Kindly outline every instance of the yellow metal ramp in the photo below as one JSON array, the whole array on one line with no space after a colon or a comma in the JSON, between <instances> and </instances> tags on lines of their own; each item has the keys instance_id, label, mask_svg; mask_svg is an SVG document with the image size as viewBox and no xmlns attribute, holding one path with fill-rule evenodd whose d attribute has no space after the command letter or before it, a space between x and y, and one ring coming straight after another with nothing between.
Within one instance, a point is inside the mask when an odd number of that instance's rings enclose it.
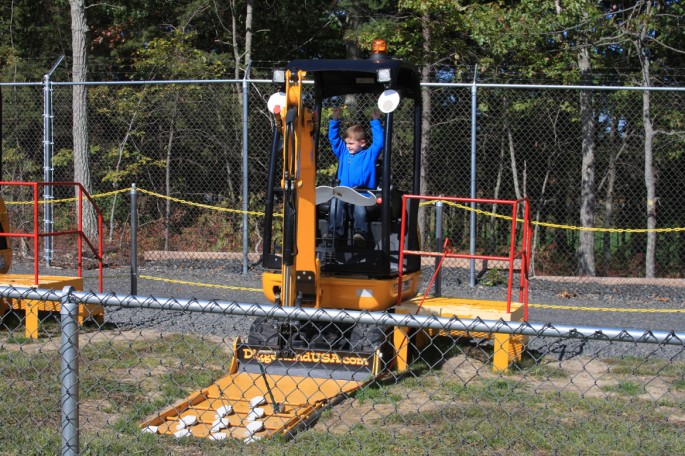
<instances>
[{"instance_id":1,"label":"yellow metal ramp","mask_svg":"<svg viewBox=\"0 0 685 456\"><path fill-rule=\"evenodd\" d=\"M248 442L288 433L306 425L316 416L316 412L335 400L361 387L365 382L267 374L265 379L263 375L253 373L241 372L226 376L210 386L190 396L175 406L142 424L143 431L171 435L179 438L189 436L216 439L234 438Z\"/></svg>"}]
</instances>

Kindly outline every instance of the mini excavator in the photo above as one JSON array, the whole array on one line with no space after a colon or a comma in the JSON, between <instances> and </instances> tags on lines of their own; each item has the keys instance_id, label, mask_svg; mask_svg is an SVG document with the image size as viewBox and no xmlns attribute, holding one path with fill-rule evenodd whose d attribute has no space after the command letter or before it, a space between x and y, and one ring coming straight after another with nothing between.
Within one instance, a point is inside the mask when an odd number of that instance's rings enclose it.
<instances>
[{"instance_id":1,"label":"mini excavator","mask_svg":"<svg viewBox=\"0 0 685 456\"><path fill-rule=\"evenodd\" d=\"M399 262L402 192L393 180L393 115L401 101L411 103L402 109L413 125L413 156L408 162L413 174L407 179L412 185L405 192L419 194L421 118L420 74L412 64L387 57L384 41L378 39L368 60L294 60L283 70L274 72L274 81L282 84L281 89L269 99L268 105L275 121L266 198L262 283L265 295L275 305L327 309L383 311L416 295L421 277L419 257L408 257ZM392 365L394 355L389 329L367 324L338 324L258 318L253 323L246 340L236 340L229 375L141 425L145 432L216 439L239 438L247 442L275 435L290 435L314 419L322 409L371 381ZM385 113L383 151L376 166L379 184L376 188L354 189L332 185L317 185L317 163L328 140L321 141L317 114L337 100L360 94L378 95L380 110ZM360 247L352 242L351 232L341 243L326 238L331 198L365 206L373 240ZM407 231L405 248L419 250L417 230L418 201L410 201L404 215ZM304 82L313 80L313 92Z\"/></svg>"},{"instance_id":2,"label":"mini excavator","mask_svg":"<svg viewBox=\"0 0 685 456\"><path fill-rule=\"evenodd\" d=\"M419 73L413 65L387 57L385 42L376 39L371 57L366 60L295 60L274 74L274 81L282 84L280 90L271 96L267 105L274 118L273 141L270 156L265 211L262 284L265 297L275 305L293 308L388 312L503 321L524 321L527 302L527 278L530 235L527 205L520 251L514 243L517 224L513 224L510 257L484 257L509 262L508 301L417 296L421 273L418 216L419 199L432 197L420 196L421 94ZM237 337L228 375L141 424L143 432L218 440L230 438L251 442L278 435L289 437L313 424L321 412L391 369L402 371L409 367L409 346L420 347L431 333L364 323L337 323L261 317L254 320L245 341ZM361 94L378 96L378 108L385 113L383 151L376 166L377 188L345 188L316 175L321 163L333 155L321 136L317 113ZM372 238L356 244L348 222L343 238L328 238L329 211L333 199L365 208ZM519 335L454 331L446 335L494 338L493 370L506 371L510 363L520 358L526 339ZM393 154L393 123L395 114L402 121L404 137L411 137L412 153ZM520 303L511 302L513 262L518 257L521 262ZM513 220L524 201L473 200L513 204ZM474 258L444 250L442 258Z\"/></svg>"}]
</instances>

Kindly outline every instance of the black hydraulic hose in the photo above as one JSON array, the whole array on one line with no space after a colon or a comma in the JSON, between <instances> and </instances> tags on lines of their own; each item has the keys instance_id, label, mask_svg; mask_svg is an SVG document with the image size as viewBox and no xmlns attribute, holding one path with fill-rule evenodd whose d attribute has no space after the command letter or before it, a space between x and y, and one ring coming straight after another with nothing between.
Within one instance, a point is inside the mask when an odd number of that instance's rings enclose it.
<instances>
[{"instance_id":1,"label":"black hydraulic hose","mask_svg":"<svg viewBox=\"0 0 685 456\"><path fill-rule=\"evenodd\" d=\"M263 240L262 259L266 259L270 257L272 250L273 213L274 209L275 172L277 155L278 156L280 131L278 125L274 125L272 137L272 147L269 164L267 186L263 235Z\"/></svg>"},{"instance_id":2,"label":"black hydraulic hose","mask_svg":"<svg viewBox=\"0 0 685 456\"><path fill-rule=\"evenodd\" d=\"M385 136L383 158L383 175L382 194L381 219L382 223L381 226L382 240L381 245L384 257L389 261L384 261L382 274L390 274L390 216L391 190L394 185L391 180L391 170L392 150L391 146L393 121L393 114L389 112L386 116L386 121Z\"/></svg>"},{"instance_id":3,"label":"black hydraulic hose","mask_svg":"<svg viewBox=\"0 0 685 456\"><path fill-rule=\"evenodd\" d=\"M295 251L296 247L295 242L296 222L295 185L296 177L291 174L290 164L294 161L294 157L291 157L291 152L294 152L295 143L294 132L294 121L289 121L286 125L285 143L291 146L286 149L285 157L286 157L284 180L284 220L283 243L283 264L291 267L294 263Z\"/></svg>"}]
</instances>

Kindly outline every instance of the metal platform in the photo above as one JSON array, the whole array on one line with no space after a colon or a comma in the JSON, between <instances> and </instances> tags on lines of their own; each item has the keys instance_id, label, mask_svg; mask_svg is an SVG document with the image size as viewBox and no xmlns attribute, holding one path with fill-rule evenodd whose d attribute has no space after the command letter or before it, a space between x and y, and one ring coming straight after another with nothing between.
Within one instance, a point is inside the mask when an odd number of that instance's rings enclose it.
<instances>
[{"instance_id":1,"label":"metal platform","mask_svg":"<svg viewBox=\"0 0 685 456\"><path fill-rule=\"evenodd\" d=\"M44 311L51 312L60 312L60 301L9 299L0 299L0 315L4 315L9 310L24 312L25 334L26 338L39 338L38 328L39 322L38 312ZM66 286L71 286L78 290L83 290L83 279L79 277L51 276L38 276L38 283L36 284L34 274L6 274L0 276L0 285L4 286L37 288L59 290ZM104 320L104 307L91 304L81 304L79 308L78 321L81 325L85 319L93 318L101 324Z\"/></svg>"},{"instance_id":2,"label":"metal platform","mask_svg":"<svg viewBox=\"0 0 685 456\"><path fill-rule=\"evenodd\" d=\"M524 320L524 304L513 302L509 304L505 301L495 301L448 297L417 297L395 307L395 312L399 314L410 314L429 315L449 318L495 320L519 322ZM526 336L497 333L454 331L448 334L455 337L462 336L477 338L494 338L494 347L493 368L494 372L506 372L512 362L520 359L527 340ZM394 342L397 352L397 369L403 371L408 368L409 352L409 328L396 328L394 332ZM507 312L508 305L512 312Z\"/></svg>"}]
</instances>

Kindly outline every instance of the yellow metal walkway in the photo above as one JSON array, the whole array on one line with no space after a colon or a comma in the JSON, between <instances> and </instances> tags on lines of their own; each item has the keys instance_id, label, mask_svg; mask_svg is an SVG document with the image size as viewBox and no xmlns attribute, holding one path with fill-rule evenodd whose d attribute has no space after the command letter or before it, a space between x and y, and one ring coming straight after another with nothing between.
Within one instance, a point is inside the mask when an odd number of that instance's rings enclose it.
<instances>
[{"instance_id":1,"label":"yellow metal walkway","mask_svg":"<svg viewBox=\"0 0 685 456\"><path fill-rule=\"evenodd\" d=\"M448 297L428 297L421 303L423 297L419 296L400 305L395 307L395 312L399 314L413 314L428 315L450 318L455 316L461 319L468 319L499 320L517 322L524 321L524 304L511 302L511 313L507 313L507 302ZM496 333L456 331L450 335L494 339L494 349L493 370L497 372L506 372L511 362L520 359L526 342L526 336ZM396 328L394 334L394 343L397 354L397 369L403 371L408 368L409 350L408 328Z\"/></svg>"},{"instance_id":2,"label":"yellow metal walkway","mask_svg":"<svg viewBox=\"0 0 685 456\"><path fill-rule=\"evenodd\" d=\"M9 310L24 312L25 334L26 338L39 338L38 326L39 322L38 312L44 311L51 312L60 312L60 302L40 300L2 298L0 302L0 315L4 315ZM79 277L72 277L39 275L38 284L36 284L34 274L6 274L0 276L0 286L22 287L60 290L66 286L71 286L78 290L83 290L83 279ZM104 321L104 307L91 304L80 304L79 308L78 321L81 325L85 319L92 318L101 323Z\"/></svg>"}]
</instances>

